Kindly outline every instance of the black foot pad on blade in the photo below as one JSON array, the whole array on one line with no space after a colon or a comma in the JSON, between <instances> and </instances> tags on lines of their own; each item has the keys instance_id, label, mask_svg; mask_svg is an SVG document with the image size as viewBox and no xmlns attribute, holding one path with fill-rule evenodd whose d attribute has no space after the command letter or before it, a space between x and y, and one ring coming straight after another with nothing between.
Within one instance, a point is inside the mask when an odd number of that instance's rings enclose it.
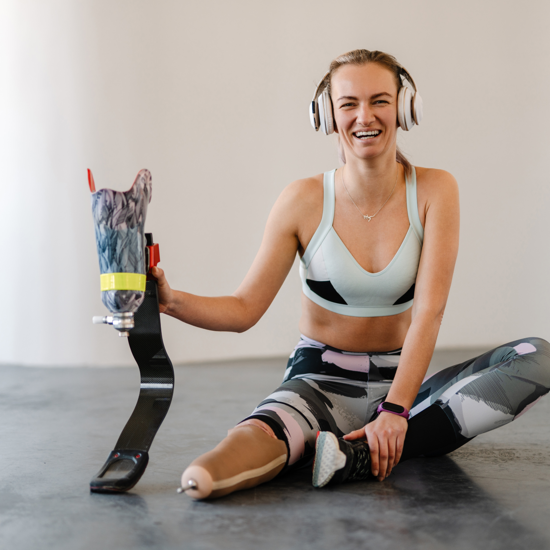
<instances>
[{"instance_id":1,"label":"black foot pad on blade","mask_svg":"<svg viewBox=\"0 0 550 550\"><path fill-rule=\"evenodd\" d=\"M149 457L147 452L126 449L118 451L116 450L111 452L107 461L101 470L91 482L90 487L91 491L96 492L104 492L108 493L117 492L123 492L132 488L141 477L148 463Z\"/></svg>"},{"instance_id":2,"label":"black foot pad on blade","mask_svg":"<svg viewBox=\"0 0 550 550\"><path fill-rule=\"evenodd\" d=\"M174 372L172 364L166 352L162 339L158 299L157 284L155 280L147 280L145 299L135 314L135 327L130 331L129 342L131 350L140 370L141 379L139 396L134 410L107 461L90 484L91 492L114 493L127 491L137 483L145 471L149 457L148 452L154 438L167 413L171 403L174 386Z\"/></svg>"}]
</instances>

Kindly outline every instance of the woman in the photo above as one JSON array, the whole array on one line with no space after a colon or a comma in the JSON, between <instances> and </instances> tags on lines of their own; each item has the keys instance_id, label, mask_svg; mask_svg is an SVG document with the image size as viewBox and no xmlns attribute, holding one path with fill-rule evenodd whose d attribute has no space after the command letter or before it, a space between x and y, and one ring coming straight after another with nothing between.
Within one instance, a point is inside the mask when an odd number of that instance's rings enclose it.
<instances>
[{"instance_id":1,"label":"woman","mask_svg":"<svg viewBox=\"0 0 550 550\"><path fill-rule=\"evenodd\" d=\"M358 49L337 58L315 92L311 121L317 126L319 113L324 132L337 131L343 168L294 182L283 191L270 214L260 250L242 284L232 296L209 298L172 290L160 268L153 272L159 283L160 311L193 325L212 330L243 332L253 326L270 306L299 252L303 285L301 331L303 336L291 355L282 385L262 403L213 450L195 460L183 473L182 486L193 498L214 498L268 481L284 470L309 464L315 455L313 483L318 488L329 483L373 476L382 482L402 459L447 453L480 434L512 420L550 390L549 345L541 339L525 339L503 346L480 357L438 373L423 383L434 348L449 292L458 249L459 204L456 180L443 170L412 167L396 147L397 128L409 129L421 120L421 99L403 81L414 84L409 74L388 54Z\"/></svg>"}]
</instances>

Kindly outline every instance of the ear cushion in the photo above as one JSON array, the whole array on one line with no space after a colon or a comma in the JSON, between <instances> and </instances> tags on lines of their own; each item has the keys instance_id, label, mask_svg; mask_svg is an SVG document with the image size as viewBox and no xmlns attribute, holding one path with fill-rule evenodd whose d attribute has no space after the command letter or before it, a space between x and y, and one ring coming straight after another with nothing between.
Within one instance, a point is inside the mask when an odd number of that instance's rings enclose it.
<instances>
[{"instance_id":1,"label":"ear cushion","mask_svg":"<svg viewBox=\"0 0 550 550\"><path fill-rule=\"evenodd\" d=\"M415 123L412 116L412 91L404 85L399 92L397 103L398 111L398 118L399 126L405 131L409 131L413 127Z\"/></svg>"},{"instance_id":2,"label":"ear cushion","mask_svg":"<svg viewBox=\"0 0 550 550\"><path fill-rule=\"evenodd\" d=\"M318 110L317 101L313 100L310 105L309 110L310 122L315 131L319 131L319 114Z\"/></svg>"},{"instance_id":3,"label":"ear cushion","mask_svg":"<svg viewBox=\"0 0 550 550\"><path fill-rule=\"evenodd\" d=\"M422 120L423 116L423 101L419 93L417 91L414 95L412 103L412 114L415 122L418 126Z\"/></svg>"},{"instance_id":4,"label":"ear cushion","mask_svg":"<svg viewBox=\"0 0 550 550\"><path fill-rule=\"evenodd\" d=\"M332 104L330 96L327 90L324 90L318 99L319 115L320 127L325 135L329 135L334 132L334 125Z\"/></svg>"}]
</instances>

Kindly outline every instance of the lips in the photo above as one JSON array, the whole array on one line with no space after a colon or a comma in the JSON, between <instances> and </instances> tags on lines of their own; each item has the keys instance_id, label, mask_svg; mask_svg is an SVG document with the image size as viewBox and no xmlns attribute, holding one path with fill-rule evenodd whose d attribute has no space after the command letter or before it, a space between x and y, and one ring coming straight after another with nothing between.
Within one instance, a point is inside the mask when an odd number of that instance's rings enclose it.
<instances>
[{"instance_id":1,"label":"lips","mask_svg":"<svg viewBox=\"0 0 550 550\"><path fill-rule=\"evenodd\" d=\"M353 133L353 136L357 138L362 140L366 140L371 139L376 137L382 133L381 130L370 130L368 131L358 131Z\"/></svg>"}]
</instances>

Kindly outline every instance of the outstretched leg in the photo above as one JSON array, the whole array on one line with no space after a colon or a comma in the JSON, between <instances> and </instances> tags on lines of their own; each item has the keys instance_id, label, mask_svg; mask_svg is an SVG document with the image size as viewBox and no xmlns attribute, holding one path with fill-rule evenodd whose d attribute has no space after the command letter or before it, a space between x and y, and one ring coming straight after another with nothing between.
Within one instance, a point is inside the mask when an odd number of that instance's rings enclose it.
<instances>
[{"instance_id":1,"label":"outstretched leg","mask_svg":"<svg viewBox=\"0 0 550 550\"><path fill-rule=\"evenodd\" d=\"M479 435L509 423L526 412L550 390L550 343L538 338L524 338L499 347L464 363L442 370L423 383L412 408L401 461L420 456L439 456L453 451ZM329 483L368 477L370 453L366 442L351 442L336 438L332 433L324 432L318 437L313 480L314 486L321 487Z\"/></svg>"},{"instance_id":2,"label":"outstretched leg","mask_svg":"<svg viewBox=\"0 0 550 550\"><path fill-rule=\"evenodd\" d=\"M440 455L453 451L474 437L509 423L526 412L550 390L550 344L539 338L524 338L499 347L465 363L442 370L424 382L412 409L402 460L421 455Z\"/></svg>"},{"instance_id":3,"label":"outstretched leg","mask_svg":"<svg viewBox=\"0 0 550 550\"><path fill-rule=\"evenodd\" d=\"M187 490L187 494L196 499L217 498L239 490L251 488L274 478L284 467L287 461L287 448L284 442L276 438L268 426L256 420L249 420L230 430L227 437L211 451L195 459L185 471L182 476L182 488L188 488L190 480L195 483L196 488Z\"/></svg>"}]
</instances>

